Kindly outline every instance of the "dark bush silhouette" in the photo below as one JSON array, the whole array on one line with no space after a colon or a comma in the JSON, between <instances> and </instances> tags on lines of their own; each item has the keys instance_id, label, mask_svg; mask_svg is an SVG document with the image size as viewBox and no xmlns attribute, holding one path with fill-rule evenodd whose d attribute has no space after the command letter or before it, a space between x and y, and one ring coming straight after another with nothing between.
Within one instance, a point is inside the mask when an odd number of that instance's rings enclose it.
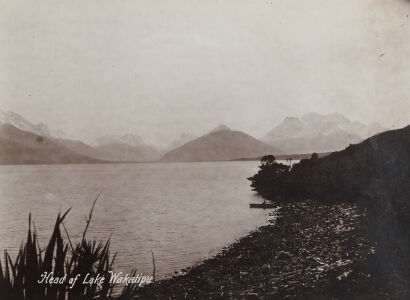
<instances>
[{"instance_id":1,"label":"dark bush silhouette","mask_svg":"<svg viewBox=\"0 0 410 300\"><path fill-rule=\"evenodd\" d=\"M265 165L270 166L268 165L273 165L273 163L274 163L276 159L274 155L266 155L261 158L261 165Z\"/></svg>"},{"instance_id":2,"label":"dark bush silhouette","mask_svg":"<svg viewBox=\"0 0 410 300\"><path fill-rule=\"evenodd\" d=\"M116 254L110 256L110 238L105 243L89 240L85 237L92 214L92 209L89 215L82 239L74 245L67 234L68 242L64 241L60 228L62 224L65 230L63 222L69 210L62 215L58 214L52 235L45 249L41 249L39 245L36 230L32 228L31 215L29 219L29 225L27 241L21 245L18 255L14 262L6 250L4 254L4 264L0 263L0 299L15 300L80 300L103 299L114 299L115 285L107 280L100 286L96 284L85 286L82 282L87 274L95 278L96 274L109 279ZM77 284L70 288L68 279L60 284L38 282L44 272L52 273L53 277L60 277L73 278L80 275ZM115 299L133 299L138 289L138 283L125 286ZM132 276L136 275L134 270Z\"/></svg>"}]
</instances>

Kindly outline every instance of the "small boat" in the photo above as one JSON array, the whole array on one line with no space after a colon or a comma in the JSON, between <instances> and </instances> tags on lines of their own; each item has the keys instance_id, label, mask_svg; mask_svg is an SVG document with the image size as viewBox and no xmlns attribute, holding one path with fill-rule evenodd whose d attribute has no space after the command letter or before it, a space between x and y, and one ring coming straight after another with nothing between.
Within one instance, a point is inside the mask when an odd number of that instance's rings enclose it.
<instances>
[{"instance_id":1,"label":"small boat","mask_svg":"<svg viewBox=\"0 0 410 300\"><path fill-rule=\"evenodd\" d=\"M250 203L250 208L261 208L265 209L270 208L276 208L277 206L276 204L270 203Z\"/></svg>"}]
</instances>

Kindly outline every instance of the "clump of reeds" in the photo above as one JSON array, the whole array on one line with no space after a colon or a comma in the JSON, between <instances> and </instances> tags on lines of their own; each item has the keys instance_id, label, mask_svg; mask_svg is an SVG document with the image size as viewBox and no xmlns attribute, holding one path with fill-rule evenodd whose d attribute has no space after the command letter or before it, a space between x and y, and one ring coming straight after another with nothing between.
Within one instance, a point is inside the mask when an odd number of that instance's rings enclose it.
<instances>
[{"instance_id":1,"label":"clump of reeds","mask_svg":"<svg viewBox=\"0 0 410 300\"><path fill-rule=\"evenodd\" d=\"M105 243L86 239L86 233L90 223L94 206L98 195L91 209L81 241L73 244L63 223L64 220L70 209L62 215L58 213L53 232L46 248L41 249L35 227L32 228L31 214L30 213L27 241L21 245L16 258L14 262L8 252L4 250L4 262L0 264L0 298L10 300L75 300L98 299L132 299L137 292L138 284L128 284L120 293L115 291L118 287L106 280L100 285L95 284L91 285L81 284L85 276L95 277L99 274L109 279L116 254L111 257L110 252L110 237ZM46 283L39 283L40 278L45 272L52 273L53 277L61 278L66 276L67 280L60 284ZM74 278L78 274L79 278L76 284L71 289L68 278ZM67 242L63 239L60 228L62 224L67 236Z\"/></svg>"}]
</instances>

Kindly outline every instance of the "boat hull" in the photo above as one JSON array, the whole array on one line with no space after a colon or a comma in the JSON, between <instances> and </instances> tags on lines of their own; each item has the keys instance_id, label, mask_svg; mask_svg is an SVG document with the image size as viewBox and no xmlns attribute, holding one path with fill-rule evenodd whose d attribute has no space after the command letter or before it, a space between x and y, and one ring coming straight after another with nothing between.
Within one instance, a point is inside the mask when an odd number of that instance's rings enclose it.
<instances>
[{"instance_id":1,"label":"boat hull","mask_svg":"<svg viewBox=\"0 0 410 300\"><path fill-rule=\"evenodd\" d=\"M267 203L269 204L264 203L266 204L260 203L262 204L254 203L250 203L250 208L261 208L265 209L270 208L274 208L278 205Z\"/></svg>"}]
</instances>

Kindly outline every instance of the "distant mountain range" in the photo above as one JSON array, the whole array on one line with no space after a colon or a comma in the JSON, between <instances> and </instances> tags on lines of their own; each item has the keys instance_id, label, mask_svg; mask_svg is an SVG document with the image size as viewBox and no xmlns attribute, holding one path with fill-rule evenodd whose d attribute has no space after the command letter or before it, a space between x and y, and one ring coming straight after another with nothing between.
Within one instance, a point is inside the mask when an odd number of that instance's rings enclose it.
<instances>
[{"instance_id":1,"label":"distant mountain range","mask_svg":"<svg viewBox=\"0 0 410 300\"><path fill-rule=\"evenodd\" d=\"M21 130L10 124L7 123L0 126L0 164L52 164L87 163L97 163L104 162L80 154L68 149L45 136L31 132Z\"/></svg>"},{"instance_id":2,"label":"distant mountain range","mask_svg":"<svg viewBox=\"0 0 410 300\"><path fill-rule=\"evenodd\" d=\"M42 123L35 124L27 120L17 113L10 111L5 111L0 109L0 125L7 124L5 123L12 125L17 128L21 130L30 132L34 133L50 138L66 138L66 134L61 131L52 131L48 128L46 124Z\"/></svg>"},{"instance_id":3,"label":"distant mountain range","mask_svg":"<svg viewBox=\"0 0 410 300\"><path fill-rule=\"evenodd\" d=\"M197 138L198 137L194 135L189 133L182 133L180 137L172 142L166 147L165 152L168 152L177 148Z\"/></svg>"},{"instance_id":4,"label":"distant mountain range","mask_svg":"<svg viewBox=\"0 0 410 300\"><path fill-rule=\"evenodd\" d=\"M251 157L255 157L267 154L281 154L280 150L272 146L266 144L247 134L240 131L236 131L230 130L226 125L220 125L209 133L185 144L165 154L160 160L169 162L174 161L213 161L230 160Z\"/></svg>"},{"instance_id":5,"label":"distant mountain range","mask_svg":"<svg viewBox=\"0 0 410 300\"><path fill-rule=\"evenodd\" d=\"M115 161L154 161L158 160L161 156L160 152L152 146L144 144L143 139L137 135L133 134L127 134L120 136L121 135L104 136L96 139L93 145L98 152L95 157L106 160Z\"/></svg>"},{"instance_id":6,"label":"distant mountain range","mask_svg":"<svg viewBox=\"0 0 410 300\"><path fill-rule=\"evenodd\" d=\"M322 115L315 113L309 113L301 118L289 117L285 118L283 122L265 135L261 140L269 144L279 148L288 154L299 154L317 152L329 152L343 149L350 144L358 143L369 137L386 130L379 123L374 123L368 126L357 122L353 122L342 115L337 113L326 115Z\"/></svg>"},{"instance_id":7,"label":"distant mountain range","mask_svg":"<svg viewBox=\"0 0 410 300\"><path fill-rule=\"evenodd\" d=\"M14 112L0 110L0 126L7 131L7 136L0 136L0 163L76 163L90 162L113 161L117 162L124 161L133 161L137 162L146 161L156 161L162 156L154 147L144 144L142 138L134 134L126 134L119 136L103 136L96 139L92 146L81 141L69 139L62 132L50 130L44 123L35 124L27 120L20 115ZM33 137L43 138L42 148L37 143L31 144ZM27 144L22 144L24 135L28 139ZM12 138L14 132L16 136L17 144ZM48 157L46 153L53 153L53 156ZM18 160L19 155L22 155L20 162ZM13 155L10 154L14 151Z\"/></svg>"},{"instance_id":8,"label":"distant mountain range","mask_svg":"<svg viewBox=\"0 0 410 300\"><path fill-rule=\"evenodd\" d=\"M112 144L126 144L135 147L137 147L145 143L144 142L143 139L139 136L135 134L133 134L127 133L129 134L119 135L107 135L96 138L92 145L97 147Z\"/></svg>"},{"instance_id":9,"label":"distant mountain range","mask_svg":"<svg viewBox=\"0 0 410 300\"><path fill-rule=\"evenodd\" d=\"M185 133L161 151L150 145L145 144L142 138L135 134L113 135L107 135L99 137L90 145L78 140L68 139L65 134L59 131L52 131L43 123L34 124L15 112L5 111L0 110L0 164L9 163L89 163L105 161L118 162L125 161L130 162L159 161L215 161L245 159L262 156L266 154L302 154L316 152L320 153L340 150L351 144L357 143L372 135L387 130L376 122L368 126L357 122L353 122L339 114L322 115L315 113L311 113L300 118L288 117L280 124L259 140L243 132L232 130L225 125L221 125L208 133L200 137Z\"/></svg>"}]
</instances>

